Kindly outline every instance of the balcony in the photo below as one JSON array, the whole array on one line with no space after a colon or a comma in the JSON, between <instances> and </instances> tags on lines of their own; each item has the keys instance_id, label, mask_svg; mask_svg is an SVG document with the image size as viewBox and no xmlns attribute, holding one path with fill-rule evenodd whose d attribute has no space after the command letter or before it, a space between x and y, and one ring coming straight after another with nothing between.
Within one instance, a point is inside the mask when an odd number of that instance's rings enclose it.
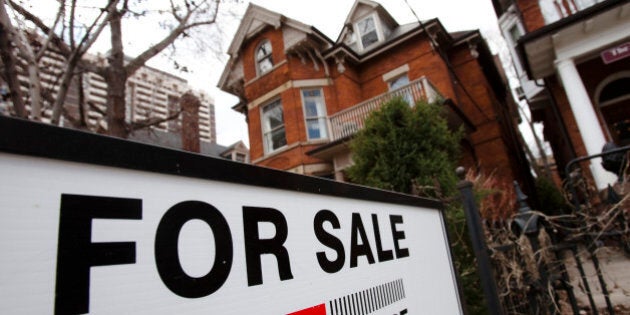
<instances>
[{"instance_id":1,"label":"balcony","mask_svg":"<svg viewBox=\"0 0 630 315\"><path fill-rule=\"evenodd\" d=\"M567 17L577 13L605 0L539 0L540 8L545 20L546 24L550 24Z\"/></svg>"},{"instance_id":2,"label":"balcony","mask_svg":"<svg viewBox=\"0 0 630 315\"><path fill-rule=\"evenodd\" d=\"M371 112L380 108L382 104L396 97L400 97L414 103L419 100L424 100L432 102L443 98L440 94L426 77L421 78L411 82L409 84L367 100L349 108L343 110L334 114L329 117L329 124L331 139L333 141L351 136L364 127L364 122Z\"/></svg>"}]
</instances>

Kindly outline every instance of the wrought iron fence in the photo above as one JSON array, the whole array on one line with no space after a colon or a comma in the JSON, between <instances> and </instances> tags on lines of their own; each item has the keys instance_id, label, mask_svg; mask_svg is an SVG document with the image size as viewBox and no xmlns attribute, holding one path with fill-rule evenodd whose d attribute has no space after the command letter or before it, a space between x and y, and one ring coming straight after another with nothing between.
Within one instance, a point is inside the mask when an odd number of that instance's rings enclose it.
<instances>
[{"instance_id":1,"label":"wrought iron fence","mask_svg":"<svg viewBox=\"0 0 630 315\"><path fill-rule=\"evenodd\" d=\"M612 167L623 169L617 173L626 183L629 146L621 148L608 150L604 153L576 159L567 165L567 174L571 174L565 186L567 197L575 209L569 214L552 216L532 210L526 202L526 197L515 183L519 212L511 218L483 222L483 229L491 259L492 272L486 272L480 277L490 277L495 281L502 314L630 314L630 307L624 302L623 295L627 298L630 287L622 287L612 274L615 268L625 270L630 256L630 230L628 217L630 213L630 192L620 196L610 187L606 198L588 195L592 191L583 187L588 180L577 176L580 162L621 153L625 157ZM472 193L463 191L460 184L466 212L478 210L470 209ZM599 197L598 201L593 201L592 197Z\"/></svg>"}]
</instances>

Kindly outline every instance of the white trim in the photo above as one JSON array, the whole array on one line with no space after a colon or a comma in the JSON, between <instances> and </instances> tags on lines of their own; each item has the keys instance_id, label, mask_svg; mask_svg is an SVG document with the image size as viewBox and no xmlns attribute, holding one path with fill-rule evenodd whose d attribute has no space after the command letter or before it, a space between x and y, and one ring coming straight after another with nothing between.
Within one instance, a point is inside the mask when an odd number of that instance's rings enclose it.
<instances>
[{"instance_id":1,"label":"white trim","mask_svg":"<svg viewBox=\"0 0 630 315\"><path fill-rule=\"evenodd\" d=\"M360 48L360 51L365 51L371 47L375 47L384 40L384 36L380 19L377 13L373 12L359 19L353 24L354 31L358 45L356 46ZM370 18L374 19L373 20L374 26L377 37L377 41L371 44L366 47L363 45L362 36L364 35L359 28L359 23Z\"/></svg>"},{"instance_id":2,"label":"white trim","mask_svg":"<svg viewBox=\"0 0 630 315\"><path fill-rule=\"evenodd\" d=\"M314 87L320 87L333 85L330 79L309 79L307 80L294 80L288 81L274 89L266 93L262 96L254 100L247 104L247 109L253 109L264 103L277 96L281 93L291 88ZM246 84L250 84L251 81Z\"/></svg>"},{"instance_id":3,"label":"white trim","mask_svg":"<svg viewBox=\"0 0 630 315\"><path fill-rule=\"evenodd\" d=\"M279 94L293 87L292 82L293 81L289 81L272 90L260 97L247 104L247 108L250 110L255 108L259 106L263 103L265 103L275 97L279 96Z\"/></svg>"},{"instance_id":4,"label":"white trim","mask_svg":"<svg viewBox=\"0 0 630 315\"><path fill-rule=\"evenodd\" d=\"M594 155L600 153L606 141L603 130L585 87L573 60L569 59L555 61L556 68L560 79L564 87L568 100L579 131L588 155ZM597 189L601 190L606 188L608 184L613 184L616 180L616 176L604 170L601 164L601 158L591 159L590 166Z\"/></svg>"},{"instance_id":5,"label":"white trim","mask_svg":"<svg viewBox=\"0 0 630 315\"><path fill-rule=\"evenodd\" d=\"M410 69L408 64L405 64L401 66L386 73L382 75L383 82L387 82L396 77L398 77L404 74L409 72L409 68Z\"/></svg>"},{"instance_id":6,"label":"white trim","mask_svg":"<svg viewBox=\"0 0 630 315\"><path fill-rule=\"evenodd\" d=\"M293 87L297 88L308 87L320 87L332 85L331 80L327 78L323 79L313 79L299 80L295 80L291 81L293 86Z\"/></svg>"},{"instance_id":7,"label":"white trim","mask_svg":"<svg viewBox=\"0 0 630 315\"><path fill-rule=\"evenodd\" d=\"M270 154L278 151L288 146L288 142L286 136L286 124L284 114L284 109L282 100L279 96L263 106L260 106L260 125L262 134L263 154L266 156ZM278 103L282 112L282 128L285 133L285 140L286 144L282 146L275 149L271 147L268 148L267 145L266 134L270 134L274 131L279 129L272 128L266 132L265 127L265 120L264 109L268 106L270 106L277 102ZM270 145L273 146L273 144Z\"/></svg>"},{"instance_id":8,"label":"white trim","mask_svg":"<svg viewBox=\"0 0 630 315\"><path fill-rule=\"evenodd\" d=\"M323 88L319 87L307 87L300 90L300 94L302 106L304 125L307 141L312 141L329 139L331 135L330 134L328 126L328 122L327 107L324 93ZM311 140L308 129L308 123L309 117L307 117L304 96L303 92L309 90L318 90L320 93L321 104L323 112L323 116L319 116L319 115L314 118L311 117L310 119L317 119L318 123L323 117L324 126L319 126L324 128L320 130L323 130L324 136L317 138ZM322 133L322 131L319 132Z\"/></svg>"},{"instance_id":9,"label":"white trim","mask_svg":"<svg viewBox=\"0 0 630 315\"><path fill-rule=\"evenodd\" d=\"M628 31L630 28L630 19L617 21L616 25L584 33L579 36L563 36L556 34L552 36L554 46L554 50L556 54L556 60L571 59L575 59L589 54L594 52L598 52L604 47L608 46L612 43L618 42L628 38Z\"/></svg>"},{"instance_id":10,"label":"white trim","mask_svg":"<svg viewBox=\"0 0 630 315\"><path fill-rule=\"evenodd\" d=\"M252 164L255 164L265 160L269 159L282 153L298 147L300 144L299 142L295 142L295 143L281 147L274 151L267 154L265 154L261 157L255 160L251 161Z\"/></svg>"},{"instance_id":11,"label":"white trim","mask_svg":"<svg viewBox=\"0 0 630 315\"><path fill-rule=\"evenodd\" d=\"M600 104L599 101L603 88L610 83L619 79L626 78L630 78L630 71L626 70L616 72L608 76L601 81L597 86L595 90L593 102L594 104L598 104L598 106L602 107L609 103L623 100L627 96L623 96L618 99L614 99L603 104Z\"/></svg>"}]
</instances>

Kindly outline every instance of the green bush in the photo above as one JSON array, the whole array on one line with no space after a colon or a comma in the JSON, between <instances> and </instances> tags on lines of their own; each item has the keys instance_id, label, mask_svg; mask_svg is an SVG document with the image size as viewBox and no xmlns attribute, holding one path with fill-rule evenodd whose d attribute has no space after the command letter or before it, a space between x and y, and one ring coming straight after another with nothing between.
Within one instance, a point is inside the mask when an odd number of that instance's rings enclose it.
<instances>
[{"instance_id":1,"label":"green bush","mask_svg":"<svg viewBox=\"0 0 630 315\"><path fill-rule=\"evenodd\" d=\"M365 123L365 127L359 131L350 144L354 165L348 169L348 175L353 182L374 187L408 193L415 193L425 197L441 198L443 200L452 200L457 191L456 187L457 179L455 171L460 155L460 142L463 132L449 130L446 119L442 116L442 105L421 102L412 107L400 97L382 105L381 110L373 111ZM459 274L468 313L474 315L487 313L479 278L476 271L475 257L469 239L463 210L460 205L450 204L445 211L445 219L448 226L455 267Z\"/></svg>"},{"instance_id":2,"label":"green bush","mask_svg":"<svg viewBox=\"0 0 630 315\"><path fill-rule=\"evenodd\" d=\"M347 170L351 181L374 187L408 193L412 192L414 185L422 190L424 195L429 197L450 196L455 192L456 177L454 172L459 156L459 142L461 138L461 132L451 132L448 128L446 120L442 116L442 106L436 104L420 103L411 108L403 98L396 98L382 105L380 110L372 112L365 122L365 126L356 136L351 143L354 165Z\"/></svg>"}]
</instances>

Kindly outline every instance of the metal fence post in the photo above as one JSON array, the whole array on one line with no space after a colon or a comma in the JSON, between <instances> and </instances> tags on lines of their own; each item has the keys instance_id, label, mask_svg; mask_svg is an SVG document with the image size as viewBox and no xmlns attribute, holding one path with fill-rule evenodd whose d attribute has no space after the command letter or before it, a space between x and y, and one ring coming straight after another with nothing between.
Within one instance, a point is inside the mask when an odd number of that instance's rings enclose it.
<instances>
[{"instance_id":1,"label":"metal fence post","mask_svg":"<svg viewBox=\"0 0 630 315\"><path fill-rule=\"evenodd\" d=\"M490 258L486 244L482 225L478 209L475 200L472 188L473 183L465 179L465 169L462 167L458 167L456 173L460 179L456 187L460 190L466 219L470 237L475 256L477 260L477 267L480 277L483 291L490 315L499 315L503 314L502 308L497 291L493 270L491 265Z\"/></svg>"}]
</instances>

